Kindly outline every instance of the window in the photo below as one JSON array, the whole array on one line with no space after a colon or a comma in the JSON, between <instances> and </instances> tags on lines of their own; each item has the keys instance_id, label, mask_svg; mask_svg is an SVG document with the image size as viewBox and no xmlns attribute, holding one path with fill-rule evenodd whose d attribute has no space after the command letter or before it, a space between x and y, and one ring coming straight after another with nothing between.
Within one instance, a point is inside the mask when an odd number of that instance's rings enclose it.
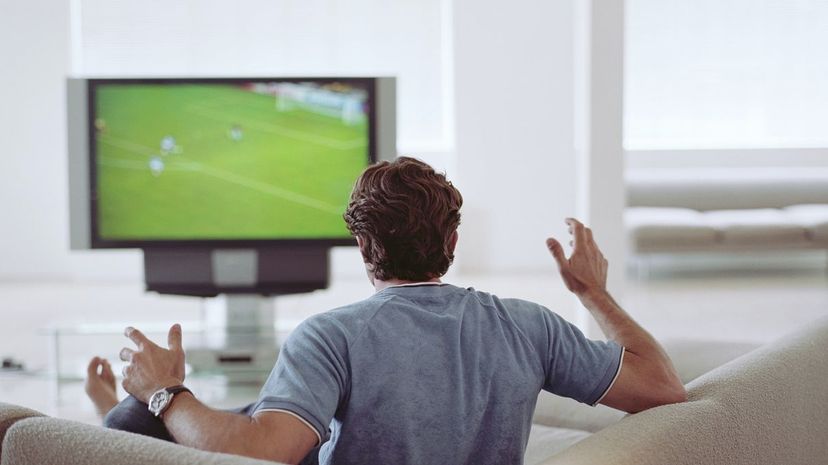
<instances>
[{"instance_id":1,"label":"window","mask_svg":"<svg viewBox=\"0 0 828 465\"><path fill-rule=\"evenodd\" d=\"M624 144L627 150L785 147L828 147L828 0L628 0L626 15L625 100Z\"/></svg>"}]
</instances>

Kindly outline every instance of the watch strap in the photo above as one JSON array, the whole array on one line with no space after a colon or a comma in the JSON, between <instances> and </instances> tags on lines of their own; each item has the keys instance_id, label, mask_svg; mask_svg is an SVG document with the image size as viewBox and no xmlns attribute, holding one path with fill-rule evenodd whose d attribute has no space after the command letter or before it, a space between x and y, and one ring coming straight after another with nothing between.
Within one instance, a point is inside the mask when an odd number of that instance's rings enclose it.
<instances>
[{"instance_id":1,"label":"watch strap","mask_svg":"<svg viewBox=\"0 0 828 465\"><path fill-rule=\"evenodd\" d=\"M184 391L189 392L192 394L192 391L183 385L175 385L177 386L173 386L165 388L166 391L171 394L177 394Z\"/></svg>"}]
</instances>

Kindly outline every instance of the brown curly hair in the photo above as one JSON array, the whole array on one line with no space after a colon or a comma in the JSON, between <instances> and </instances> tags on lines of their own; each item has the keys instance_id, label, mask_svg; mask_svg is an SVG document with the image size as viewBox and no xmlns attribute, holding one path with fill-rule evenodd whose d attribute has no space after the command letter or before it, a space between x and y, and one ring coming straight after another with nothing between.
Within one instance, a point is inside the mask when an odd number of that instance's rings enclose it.
<instances>
[{"instance_id":1,"label":"brown curly hair","mask_svg":"<svg viewBox=\"0 0 828 465\"><path fill-rule=\"evenodd\" d=\"M375 278L384 281L392 279L421 281L443 276L454 259L451 237L460 223L461 194L446 178L444 174L438 173L428 164L410 157L400 157L392 162L385 161L373 165L366 169L356 182L344 218L351 233L362 240L362 253L369 270Z\"/></svg>"}]
</instances>

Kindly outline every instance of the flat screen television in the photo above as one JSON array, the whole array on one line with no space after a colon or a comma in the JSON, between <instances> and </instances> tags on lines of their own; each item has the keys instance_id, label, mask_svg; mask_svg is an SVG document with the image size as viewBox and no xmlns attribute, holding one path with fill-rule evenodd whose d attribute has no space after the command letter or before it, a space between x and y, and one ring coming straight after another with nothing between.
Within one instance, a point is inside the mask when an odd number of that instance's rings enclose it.
<instances>
[{"instance_id":1,"label":"flat screen television","mask_svg":"<svg viewBox=\"0 0 828 465\"><path fill-rule=\"evenodd\" d=\"M258 247L276 244L354 245L342 217L355 179L371 162L394 156L393 78L354 78L292 77L276 78L69 79L69 134L73 248L148 248L184 246L225 247Z\"/></svg>"},{"instance_id":2,"label":"flat screen television","mask_svg":"<svg viewBox=\"0 0 828 465\"><path fill-rule=\"evenodd\" d=\"M73 250L116 248L143 249L146 290L168 294L210 296L221 294L284 295L328 287L329 248L339 245L355 245L342 218L354 180L370 162L396 158L396 80L392 77L293 77L251 78L68 78L67 83L67 113L69 172L70 246Z\"/></svg>"}]
</instances>

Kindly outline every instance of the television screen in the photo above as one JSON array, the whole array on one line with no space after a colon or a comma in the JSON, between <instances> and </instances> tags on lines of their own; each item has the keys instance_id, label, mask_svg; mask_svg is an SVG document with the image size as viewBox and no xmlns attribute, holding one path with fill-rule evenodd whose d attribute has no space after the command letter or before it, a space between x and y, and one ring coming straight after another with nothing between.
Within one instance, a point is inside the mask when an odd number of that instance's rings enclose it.
<instances>
[{"instance_id":1,"label":"television screen","mask_svg":"<svg viewBox=\"0 0 828 465\"><path fill-rule=\"evenodd\" d=\"M373 79L296 79L262 80L215 79L147 80L89 80L90 109L92 217L93 241L111 245L138 243L196 241L247 241L293 239L351 240L342 217L355 179L372 161Z\"/></svg>"}]
</instances>

